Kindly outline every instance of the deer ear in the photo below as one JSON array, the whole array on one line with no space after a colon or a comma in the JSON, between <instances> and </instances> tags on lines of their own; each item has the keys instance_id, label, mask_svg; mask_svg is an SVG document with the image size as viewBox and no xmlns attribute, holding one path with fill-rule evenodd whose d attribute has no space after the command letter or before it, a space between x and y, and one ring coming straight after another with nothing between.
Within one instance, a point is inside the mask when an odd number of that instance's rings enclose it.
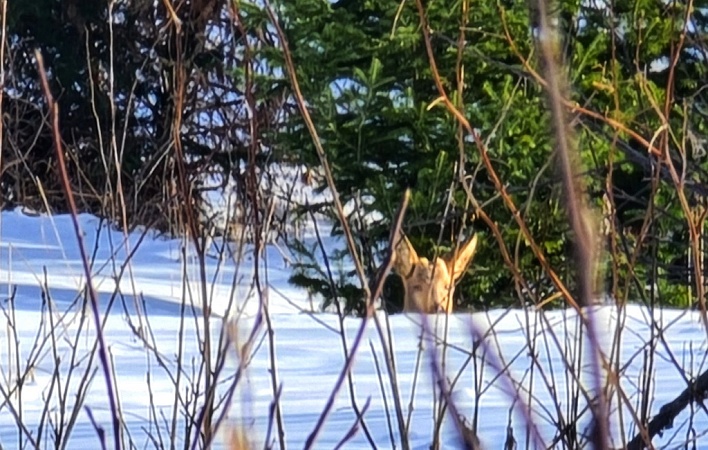
<instances>
[{"instance_id":1,"label":"deer ear","mask_svg":"<svg viewBox=\"0 0 708 450\"><path fill-rule=\"evenodd\" d=\"M445 260L452 278L453 282L460 278L467 269L476 251L477 245L477 235L475 234L457 249L457 252L453 251Z\"/></svg>"},{"instance_id":2,"label":"deer ear","mask_svg":"<svg viewBox=\"0 0 708 450\"><path fill-rule=\"evenodd\" d=\"M394 248L393 256L394 260L393 265L393 271L402 277L407 277L412 272L413 268L419 261L418 255L408 239L403 233L399 232L394 238L393 242Z\"/></svg>"}]
</instances>

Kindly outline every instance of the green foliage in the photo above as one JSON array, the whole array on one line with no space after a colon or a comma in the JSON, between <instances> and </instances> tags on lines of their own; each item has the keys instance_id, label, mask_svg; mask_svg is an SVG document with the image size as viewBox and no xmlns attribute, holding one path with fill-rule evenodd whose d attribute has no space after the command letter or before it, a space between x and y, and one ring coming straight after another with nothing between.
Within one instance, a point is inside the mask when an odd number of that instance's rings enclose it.
<instances>
[{"instance_id":1,"label":"green foliage","mask_svg":"<svg viewBox=\"0 0 708 450\"><path fill-rule=\"evenodd\" d=\"M363 293L362 289L353 283L351 273L345 273L342 267L329 267L315 256L320 251L315 244L308 246L297 240L292 243L290 248L294 252L297 261L294 265L294 270L289 282L293 284L306 289L310 295L318 295L324 298L321 308L339 307L340 303L345 304L342 313L347 314L355 313L361 316L364 311L362 301ZM342 254L334 256L334 260L341 262L343 258Z\"/></svg>"},{"instance_id":2,"label":"green foliage","mask_svg":"<svg viewBox=\"0 0 708 450\"><path fill-rule=\"evenodd\" d=\"M480 162L476 146L467 138L459 139L457 120L435 103L438 96L426 52L415 5L409 3L343 0L338 2L299 1L281 3L282 16L304 93L344 203L357 202L356 217L379 217L367 228L350 216L369 275L373 274L384 246L390 221L406 186L414 190L404 228L421 253L429 256L449 246L459 233L481 232L485 238L471 270L458 289L462 304L484 307L542 301L556 291ZM491 161L552 268L574 290L575 266L570 234L553 156L553 135L544 90L532 73L543 75L534 42L535 13L519 2L477 3L462 17L462 3L426 2L426 12L432 35L432 44L443 87L484 139ZM696 97L707 73L698 41L687 42L676 63L672 81L665 68L681 35L686 12L679 4L667 8L654 2L615 2L613 14L584 2L566 1L556 5L563 38L563 54L573 101L587 109L617 121L650 141L663 122L656 109L664 106L669 80L676 99L681 99L688 108L676 102L669 115L673 151L682 150L681 143L688 130L705 135L705 114L695 108L705 108L705 96ZM611 125L583 115L574 115L577 145L580 150L591 202L599 212L611 199L617 212L597 219L614 221L615 234L606 236L606 244L617 251L606 254L601 265L607 293L621 300L646 298L646 285L657 282L662 303L685 304L687 238L677 239L687 222L670 179L651 170L656 162L636 140ZM472 208L458 180L459 162L472 183L473 195L496 224L517 269L533 291L520 294L490 230L479 220L472 220ZM284 159L318 165L311 140L298 116L292 116L277 145ZM705 17L697 13L691 16L694 35L706 31ZM649 206L656 212L649 222L648 233L638 236ZM651 176L662 178L656 191L651 192ZM464 73L464 90L458 90L457 73ZM464 30L464 46L457 46L460 29ZM683 261L671 269L662 262ZM705 161L688 161L702 167Z\"/></svg>"},{"instance_id":3,"label":"green foliage","mask_svg":"<svg viewBox=\"0 0 708 450\"><path fill-rule=\"evenodd\" d=\"M480 137L495 173L520 212L514 218L482 160L479 147L441 103L414 2L300 0L271 2L284 29L306 103L328 159L367 278L374 280L384 255L392 218L407 187L413 192L403 228L421 254L428 257L450 248L459 237L480 232L482 243L470 271L458 287L459 305L479 308L542 302L558 292L517 222L523 220L550 267L573 292L577 267L554 155L554 127L547 109L543 63L537 55L538 12L526 2L423 2L440 84ZM260 2L237 2L235 16L225 3L204 18L191 0L177 11L184 25L177 31L163 6L114 2L111 23L106 2L37 1L8 3L8 81L5 88L3 149L3 169L0 179L3 208L18 200L42 208L45 193L52 208L64 204L52 166L51 142L31 51L37 46L43 52L60 106L62 133L71 162L72 186L84 194L82 209L105 215L119 203L111 187L122 182L131 223L150 223L168 229L179 215L169 209L192 204L174 193L178 163L186 165L190 194L204 189L205 173L222 181L236 180L245 210L257 208L245 194L247 170L255 166L265 174L270 162L319 166L313 140L294 101L282 51L267 13ZM559 60L570 87L566 107L584 170L582 176L608 253L601 259L601 290L621 301L641 299L679 305L695 302L688 247L700 237L690 235L688 221L700 218L706 204L707 130L706 0L687 5L623 0L612 2L612 12L591 2L564 0L551 4L560 31ZM362 312L362 292L343 246L327 249L331 275L316 249L294 244L300 261L292 281L325 298L325 308L336 302L352 313ZM670 159L661 161L645 147L649 141ZM476 204L485 212L493 225L473 216ZM338 220L331 204L319 210L334 221ZM387 295L398 296L401 287L389 286ZM118 142L119 172L111 143ZM502 246L509 256L513 270L501 256ZM681 206L681 193L686 195L690 211ZM523 277L524 285L518 285L512 271ZM315 179L320 190L327 189L323 179ZM672 161L677 175L672 175L666 161ZM334 234L342 234L342 224L336 224ZM111 66L113 85L107 84Z\"/></svg>"}]
</instances>

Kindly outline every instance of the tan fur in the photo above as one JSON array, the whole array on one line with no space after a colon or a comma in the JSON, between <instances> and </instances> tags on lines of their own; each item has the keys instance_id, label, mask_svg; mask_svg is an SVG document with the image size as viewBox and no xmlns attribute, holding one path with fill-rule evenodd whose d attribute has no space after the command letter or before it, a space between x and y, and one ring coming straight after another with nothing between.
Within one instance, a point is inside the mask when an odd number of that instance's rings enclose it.
<instances>
[{"instance_id":1,"label":"tan fur","mask_svg":"<svg viewBox=\"0 0 708 450\"><path fill-rule=\"evenodd\" d=\"M434 313L440 310L451 314L453 307L453 296L456 283L465 272L473 257L477 246L477 236L475 235L459 247L458 251L442 258L438 257L432 262L425 258L420 258L408 239L401 234L395 240L393 271L402 278L405 290L404 301L404 311L411 312Z\"/></svg>"}]
</instances>

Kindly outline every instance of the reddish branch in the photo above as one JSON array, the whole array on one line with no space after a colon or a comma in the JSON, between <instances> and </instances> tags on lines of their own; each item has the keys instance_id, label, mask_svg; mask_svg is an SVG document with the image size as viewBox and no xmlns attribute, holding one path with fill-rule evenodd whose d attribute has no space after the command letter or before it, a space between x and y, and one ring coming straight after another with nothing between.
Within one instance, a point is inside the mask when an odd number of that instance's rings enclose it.
<instances>
[{"instance_id":1,"label":"reddish branch","mask_svg":"<svg viewBox=\"0 0 708 450\"><path fill-rule=\"evenodd\" d=\"M71 188L66 166L60 133L59 118L59 108L52 96L41 54L39 50L34 50L43 91L50 111L55 152L57 159L57 166L69 208L86 280L87 289L98 342L98 352L106 386L112 420L114 436L114 449L121 449L120 421L112 377L112 370L106 347L101 320L98 297L92 282L92 275L83 241L83 234L78 219L78 212Z\"/></svg>"}]
</instances>

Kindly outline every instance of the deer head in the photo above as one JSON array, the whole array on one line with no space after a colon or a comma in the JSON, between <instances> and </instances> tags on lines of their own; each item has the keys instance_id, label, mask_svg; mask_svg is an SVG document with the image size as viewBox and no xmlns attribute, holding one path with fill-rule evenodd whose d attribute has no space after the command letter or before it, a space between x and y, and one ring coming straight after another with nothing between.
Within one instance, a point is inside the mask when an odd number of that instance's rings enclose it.
<instances>
[{"instance_id":1,"label":"deer head","mask_svg":"<svg viewBox=\"0 0 708 450\"><path fill-rule=\"evenodd\" d=\"M404 297L404 311L410 312L433 313L439 311L452 312L453 303L452 299L456 282L464 274L474 255L477 244L477 236L474 235L450 254L444 257L437 257L433 262L425 258L420 258L408 239L402 233L394 240L393 271L402 278L405 292Z\"/></svg>"}]
</instances>

